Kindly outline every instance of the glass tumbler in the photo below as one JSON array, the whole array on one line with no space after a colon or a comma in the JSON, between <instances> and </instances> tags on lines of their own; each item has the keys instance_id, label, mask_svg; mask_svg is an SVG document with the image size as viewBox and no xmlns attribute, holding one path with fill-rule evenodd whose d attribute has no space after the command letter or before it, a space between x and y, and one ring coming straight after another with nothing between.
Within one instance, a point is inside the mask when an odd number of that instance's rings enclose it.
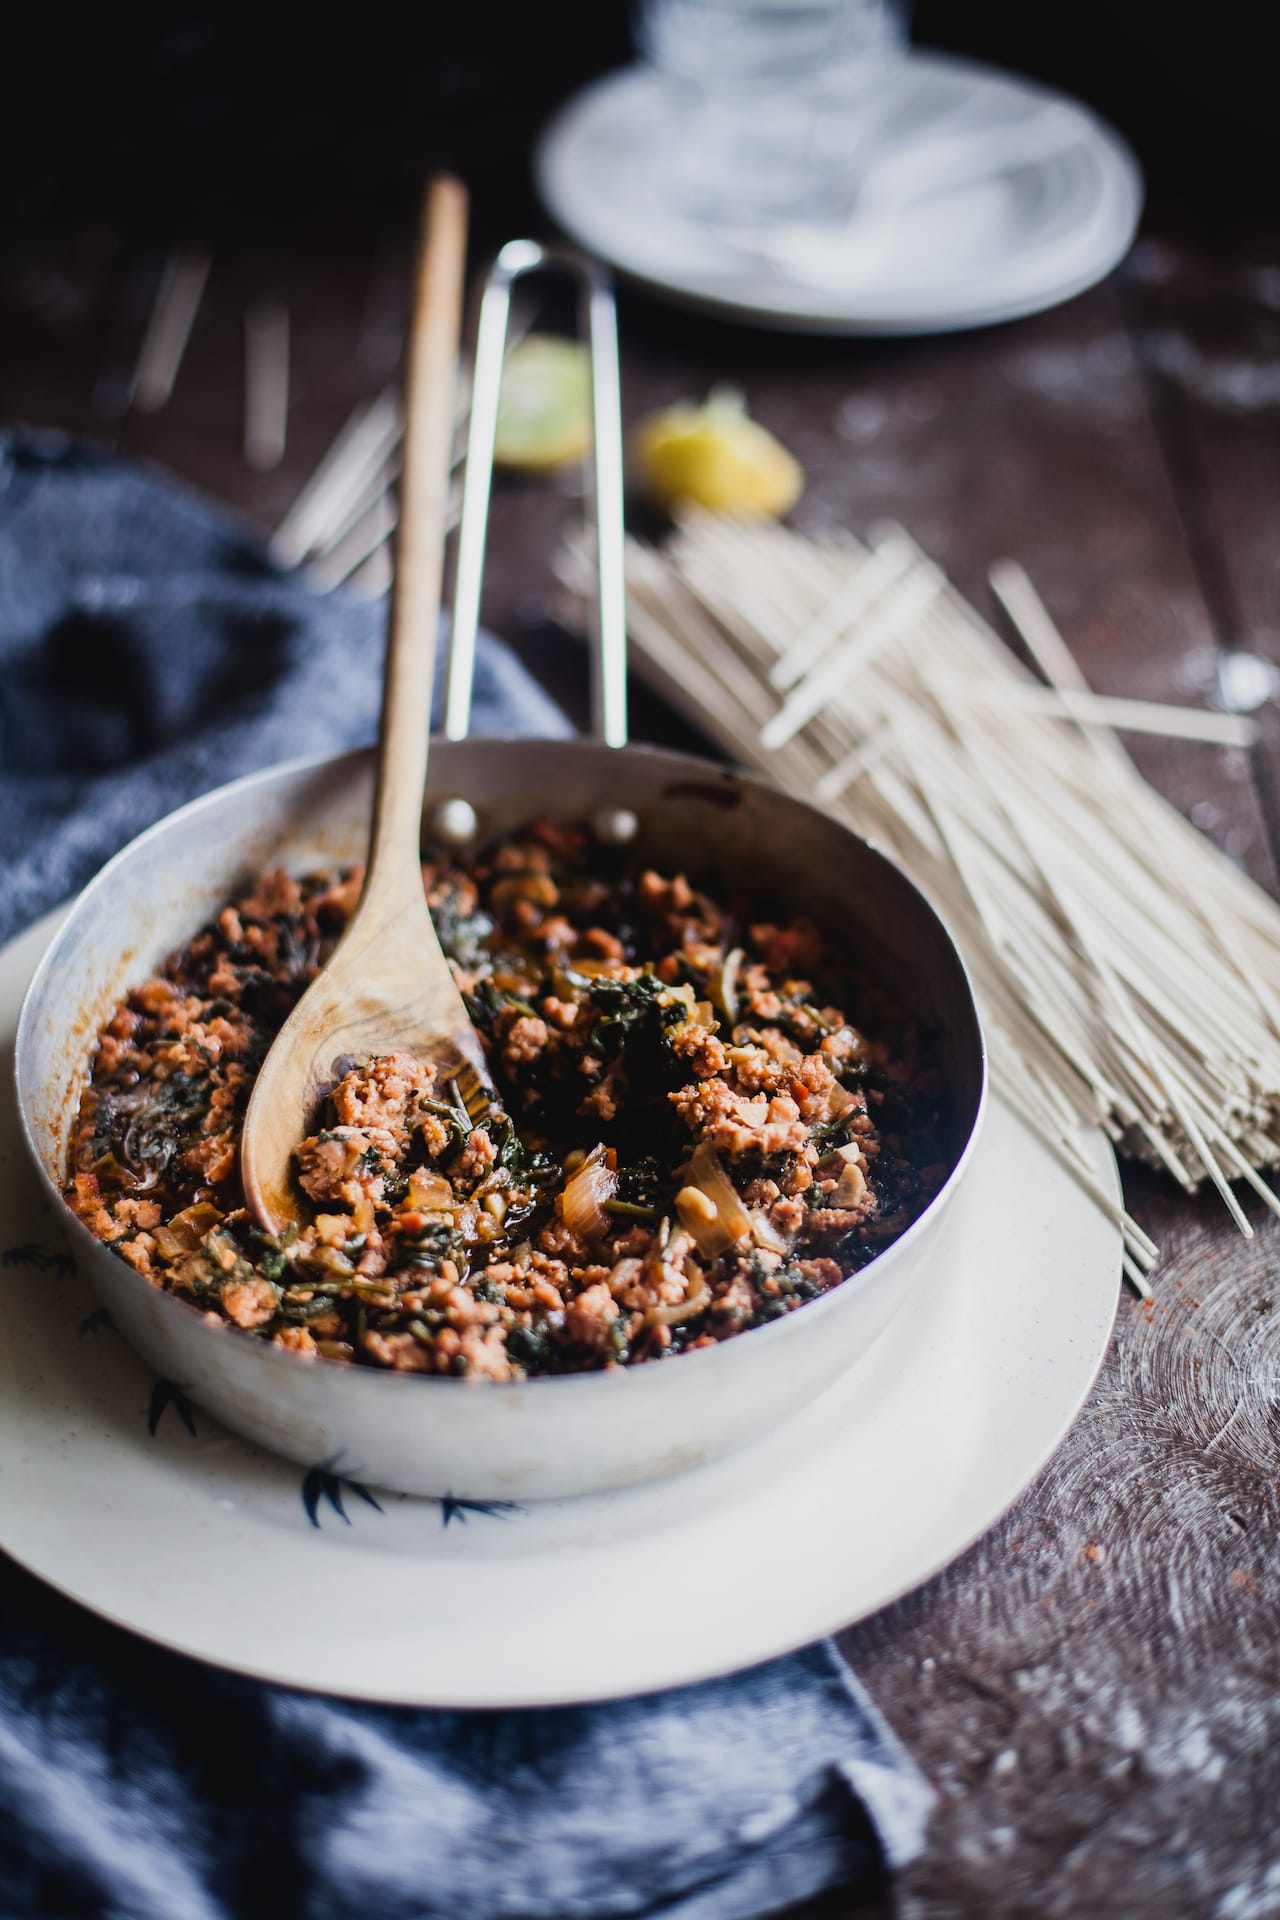
<instances>
[{"instance_id":1,"label":"glass tumbler","mask_svg":"<svg viewBox=\"0 0 1280 1920\"><path fill-rule=\"evenodd\" d=\"M907 45L907 0L635 0L633 22L639 52L667 82L665 161L668 190L686 214L718 224L839 221L852 203L864 158L874 144L882 102Z\"/></svg>"}]
</instances>

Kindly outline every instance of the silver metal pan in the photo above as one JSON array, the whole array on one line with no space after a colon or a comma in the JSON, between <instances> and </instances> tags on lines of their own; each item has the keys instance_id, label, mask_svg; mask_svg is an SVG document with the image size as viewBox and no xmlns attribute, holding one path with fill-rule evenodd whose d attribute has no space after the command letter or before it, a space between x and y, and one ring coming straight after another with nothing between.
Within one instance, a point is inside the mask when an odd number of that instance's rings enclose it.
<instances>
[{"instance_id":1,"label":"silver metal pan","mask_svg":"<svg viewBox=\"0 0 1280 1920\"><path fill-rule=\"evenodd\" d=\"M917 1222L863 1270L797 1311L717 1345L630 1369L502 1383L395 1373L299 1357L249 1337L152 1286L92 1235L61 1201L68 1142L98 1028L118 1001L267 864L301 870L363 859L372 797L372 752L289 765L237 781L177 811L117 854L79 898L36 972L20 1018L16 1063L20 1115L38 1176L63 1219L74 1256L124 1337L154 1367L237 1433L308 1466L322 1463L363 1482L415 1493L517 1501L601 1491L674 1474L754 1441L840 1379L912 1298L914 1280L945 1254L951 1203L972 1151L986 1097L985 1052L970 983L948 932L924 897L886 857L817 810L758 781L689 755L618 743L625 738L620 517L618 438L612 302L597 270L572 262L584 281L595 354L601 597L595 703L600 737L567 741L444 739L432 747L428 816L444 801L469 803L484 841L499 837L549 810L566 819L635 817L635 859L709 883L745 875L769 916L803 910L858 962L884 974L899 999L933 1027L955 1114L948 1178ZM509 281L549 260L529 242L501 254L482 312L469 466L468 526L487 478L495 393ZM464 732L484 540L463 530L449 729Z\"/></svg>"}]
</instances>

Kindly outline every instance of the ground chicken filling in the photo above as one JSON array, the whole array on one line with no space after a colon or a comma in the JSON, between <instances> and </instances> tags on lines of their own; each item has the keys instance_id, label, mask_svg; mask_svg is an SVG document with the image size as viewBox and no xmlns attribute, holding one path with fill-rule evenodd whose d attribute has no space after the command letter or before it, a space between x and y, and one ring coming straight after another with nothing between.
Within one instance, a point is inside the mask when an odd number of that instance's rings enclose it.
<instances>
[{"instance_id":1,"label":"ground chicken filling","mask_svg":"<svg viewBox=\"0 0 1280 1920\"><path fill-rule=\"evenodd\" d=\"M410 1371L501 1379L635 1364L719 1341L790 1312L859 1268L906 1228L944 1178L945 1093L919 1029L800 919L776 925L594 844L586 832L543 822L487 855L424 863L423 878L438 930L489 1056L498 1098L477 1110L411 1055L388 1052L346 1072L296 1157L306 1224L278 1240L259 1231L245 1211L238 1175L238 1134L255 1073L284 1018L339 936L358 895L361 873L266 874L118 1007L103 1030L75 1129L69 1203L91 1231L155 1285L297 1355Z\"/></svg>"}]
</instances>

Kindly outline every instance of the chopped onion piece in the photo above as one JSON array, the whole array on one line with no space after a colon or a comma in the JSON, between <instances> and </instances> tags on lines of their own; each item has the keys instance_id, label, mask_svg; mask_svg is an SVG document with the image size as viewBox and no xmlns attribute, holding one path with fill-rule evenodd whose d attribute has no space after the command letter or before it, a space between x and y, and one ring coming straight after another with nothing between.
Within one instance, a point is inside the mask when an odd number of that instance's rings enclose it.
<instances>
[{"instance_id":1,"label":"chopped onion piece","mask_svg":"<svg viewBox=\"0 0 1280 1920\"><path fill-rule=\"evenodd\" d=\"M750 1217L739 1195L729 1179L714 1148L704 1140L695 1150L688 1166L686 1185L677 1197L676 1204L681 1223L693 1238L701 1254L712 1259L749 1236L751 1229ZM692 1192L698 1196L698 1202L688 1198L681 1206L681 1197Z\"/></svg>"},{"instance_id":2,"label":"chopped onion piece","mask_svg":"<svg viewBox=\"0 0 1280 1920\"><path fill-rule=\"evenodd\" d=\"M605 1147L601 1143L586 1157L568 1181L559 1198L559 1209L565 1225L573 1232L589 1240L602 1236L612 1224L603 1204L615 1195L618 1183L616 1174L607 1164Z\"/></svg>"},{"instance_id":3,"label":"chopped onion piece","mask_svg":"<svg viewBox=\"0 0 1280 1920\"><path fill-rule=\"evenodd\" d=\"M644 1315L644 1326L672 1325L702 1313L710 1303L712 1296L709 1288L704 1286L681 1302L652 1307Z\"/></svg>"},{"instance_id":4,"label":"chopped onion piece","mask_svg":"<svg viewBox=\"0 0 1280 1920\"><path fill-rule=\"evenodd\" d=\"M712 1001L731 1027L736 1021L738 1016L738 1003L737 984L744 955L742 947L735 947L726 955L720 968L709 984Z\"/></svg>"},{"instance_id":5,"label":"chopped onion piece","mask_svg":"<svg viewBox=\"0 0 1280 1920\"><path fill-rule=\"evenodd\" d=\"M355 1268L351 1260L338 1249L330 1246L322 1246L311 1251L308 1257L308 1264L341 1278L354 1276Z\"/></svg>"},{"instance_id":6,"label":"chopped onion piece","mask_svg":"<svg viewBox=\"0 0 1280 1920\"><path fill-rule=\"evenodd\" d=\"M749 1215L750 1231L755 1242L758 1246L774 1252L783 1253L787 1251L787 1240L762 1210L753 1210Z\"/></svg>"},{"instance_id":7,"label":"chopped onion piece","mask_svg":"<svg viewBox=\"0 0 1280 1920\"><path fill-rule=\"evenodd\" d=\"M456 1205L456 1196L450 1182L442 1176L425 1168L416 1168L410 1176L408 1195L409 1206L424 1211L449 1211Z\"/></svg>"},{"instance_id":8,"label":"chopped onion piece","mask_svg":"<svg viewBox=\"0 0 1280 1920\"><path fill-rule=\"evenodd\" d=\"M195 1204L177 1213L168 1224L159 1226L151 1230L157 1249L164 1261L173 1262L200 1246L209 1232L222 1221L223 1216L216 1206L204 1202Z\"/></svg>"},{"instance_id":9,"label":"chopped onion piece","mask_svg":"<svg viewBox=\"0 0 1280 1920\"><path fill-rule=\"evenodd\" d=\"M843 1209L852 1209L860 1205L866 1193L867 1183L861 1167L854 1159L847 1159L843 1167L837 1185L827 1198L827 1205Z\"/></svg>"}]
</instances>

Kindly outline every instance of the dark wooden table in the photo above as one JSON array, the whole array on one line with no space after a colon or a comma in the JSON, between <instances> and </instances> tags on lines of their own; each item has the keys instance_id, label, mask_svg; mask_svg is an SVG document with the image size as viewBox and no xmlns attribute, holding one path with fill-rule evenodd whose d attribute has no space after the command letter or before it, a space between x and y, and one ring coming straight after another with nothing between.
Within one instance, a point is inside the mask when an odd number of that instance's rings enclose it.
<instances>
[{"instance_id":1,"label":"dark wooden table","mask_svg":"<svg viewBox=\"0 0 1280 1920\"><path fill-rule=\"evenodd\" d=\"M893 1911L914 1917L1202 1915L1237 1920L1280 1914L1280 1504L1275 1477L1280 1424L1280 1228L1257 1209L1254 1241L1240 1240L1215 1199L1186 1200L1153 1174L1126 1173L1130 1205L1165 1249L1152 1308L1124 1295L1103 1374L1075 1431L1044 1475L991 1534L943 1575L844 1637L844 1649L940 1792L929 1851L895 1888ZM731 379L805 464L810 482L797 521L813 529L898 517L981 603L986 563L1005 554L1025 562L1096 688L1178 701L1212 701L1222 655L1243 650L1280 664L1280 245L1275 226L1177 202L1153 205L1134 256L1111 281L1059 310L999 330L911 343L825 343L774 337L675 313L627 292L621 310L627 416ZM106 206L35 183L4 221L0 259L0 417L87 432L161 461L271 530L351 408L396 375L410 232L402 155L395 205L367 194L255 207L251 160L192 200ZM583 708L577 651L550 623L549 559L575 501L555 486L503 483L495 500L486 614L575 713ZM1269 889L1280 855L1280 761L1271 745L1246 754L1148 742L1137 751L1149 776ZM172 402L150 418L124 411L125 387L166 247L190 235L212 244L213 274ZM287 456L271 475L248 473L239 451L244 303L265 291L289 303L295 370ZM479 183L479 237L492 242L532 222L521 163L532 115L482 130L460 156ZM637 693L637 731L657 739L687 737L655 702ZM808 1910L816 1916L851 1912L834 1896Z\"/></svg>"}]
</instances>

